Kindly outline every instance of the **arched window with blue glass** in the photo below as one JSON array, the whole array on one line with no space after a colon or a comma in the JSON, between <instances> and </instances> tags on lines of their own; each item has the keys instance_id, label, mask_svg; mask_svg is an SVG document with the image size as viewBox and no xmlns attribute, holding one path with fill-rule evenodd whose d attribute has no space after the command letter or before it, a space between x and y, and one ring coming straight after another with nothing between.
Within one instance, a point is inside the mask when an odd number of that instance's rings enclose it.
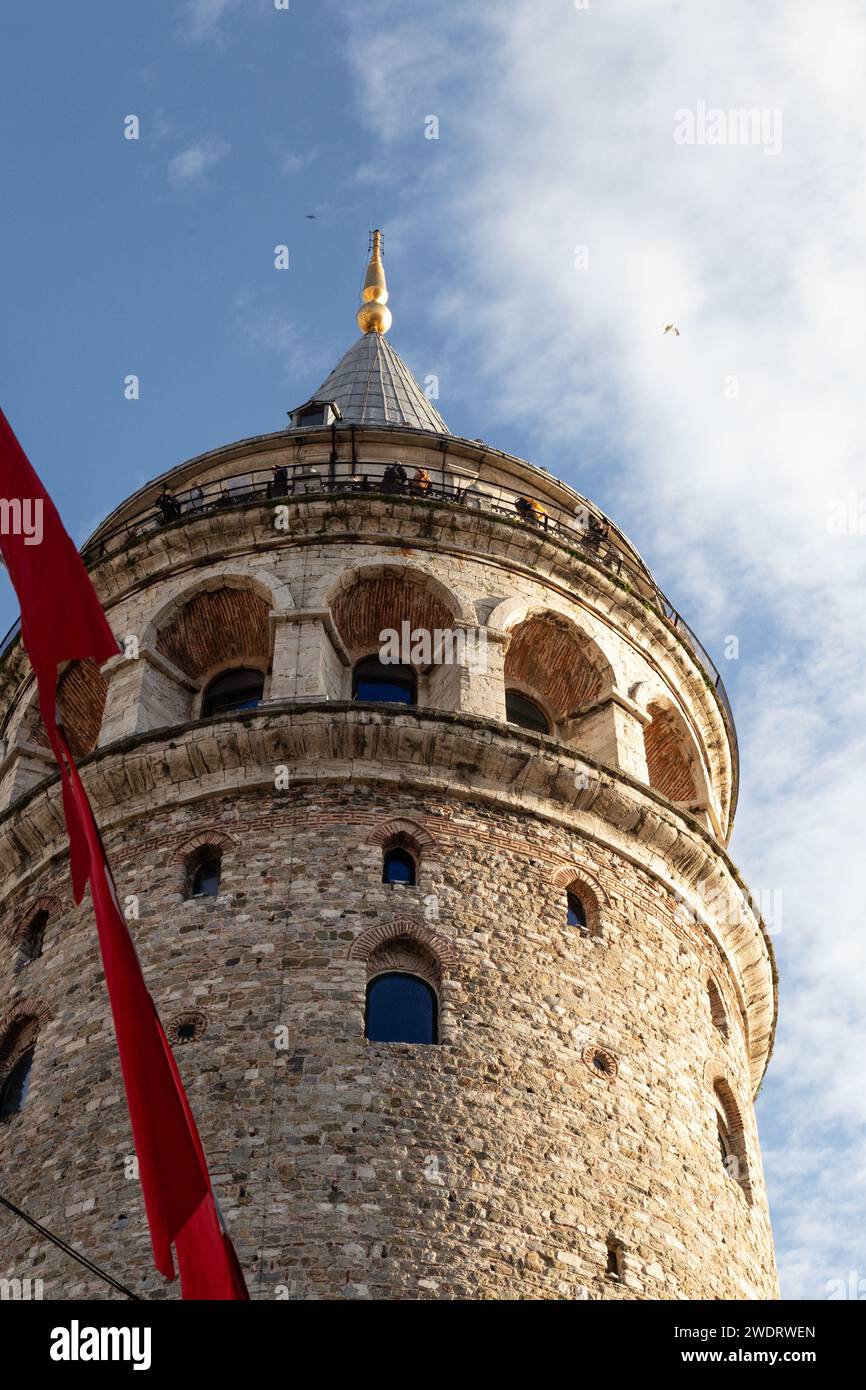
<instances>
[{"instance_id":1,"label":"arched window with blue glass","mask_svg":"<svg viewBox=\"0 0 866 1390\"><path fill-rule=\"evenodd\" d=\"M576 891L568 891L566 897L566 911L567 925L578 928L581 934L587 934L587 921L586 910L582 899Z\"/></svg>"},{"instance_id":2,"label":"arched window with blue glass","mask_svg":"<svg viewBox=\"0 0 866 1390\"><path fill-rule=\"evenodd\" d=\"M185 861L185 891L184 895L187 899L217 897L219 893L222 871L221 849L217 845L205 844L198 847Z\"/></svg>"},{"instance_id":3,"label":"arched window with blue glass","mask_svg":"<svg viewBox=\"0 0 866 1390\"><path fill-rule=\"evenodd\" d=\"M239 711L256 709L263 697L265 676L261 670L246 668L235 668L219 674L207 685L202 698L201 717L213 717Z\"/></svg>"},{"instance_id":4,"label":"arched window with blue glass","mask_svg":"<svg viewBox=\"0 0 866 1390\"><path fill-rule=\"evenodd\" d=\"M370 655L357 662L353 670L352 697L356 701L413 705L417 704L417 676L414 667L383 662L377 655Z\"/></svg>"},{"instance_id":5,"label":"arched window with blue glass","mask_svg":"<svg viewBox=\"0 0 866 1390\"><path fill-rule=\"evenodd\" d=\"M383 866L382 879L383 883L396 884L404 884L408 886L415 886L417 882L417 859L412 850L401 842L385 848L383 855Z\"/></svg>"},{"instance_id":6,"label":"arched window with blue glass","mask_svg":"<svg viewBox=\"0 0 866 1390\"><path fill-rule=\"evenodd\" d=\"M370 1042L391 1043L434 1044L438 1042L438 1001L436 993L430 984L419 976L407 972L391 971L377 975L369 981L367 988L365 1024L365 1035Z\"/></svg>"},{"instance_id":7,"label":"arched window with blue glass","mask_svg":"<svg viewBox=\"0 0 866 1390\"><path fill-rule=\"evenodd\" d=\"M18 1019L0 1043L0 1114L0 1122L6 1121L24 1109L30 1091L31 1075L35 1054L38 1026L36 1018Z\"/></svg>"},{"instance_id":8,"label":"arched window with blue glass","mask_svg":"<svg viewBox=\"0 0 866 1390\"><path fill-rule=\"evenodd\" d=\"M567 872L556 876L555 883L565 889L565 900L559 910L564 910L565 925L581 938L598 938L601 934L599 900L596 894L583 879L569 876Z\"/></svg>"}]
</instances>

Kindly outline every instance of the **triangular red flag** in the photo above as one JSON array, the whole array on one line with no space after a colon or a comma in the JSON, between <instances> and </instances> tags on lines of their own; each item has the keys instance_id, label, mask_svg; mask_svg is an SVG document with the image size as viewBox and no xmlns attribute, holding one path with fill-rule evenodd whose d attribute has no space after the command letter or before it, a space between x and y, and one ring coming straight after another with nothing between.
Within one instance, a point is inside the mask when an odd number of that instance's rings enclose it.
<instances>
[{"instance_id":1,"label":"triangular red flag","mask_svg":"<svg viewBox=\"0 0 866 1390\"><path fill-rule=\"evenodd\" d=\"M119 648L79 555L5 417L0 410L0 494L7 500L6 516L28 517L28 526L11 527L0 538L0 547L20 602L23 641L36 676L43 722L60 769L75 901L80 901L89 880L156 1267L166 1278L174 1279L173 1244L177 1253L184 1299L245 1299L249 1297L232 1244L223 1227L210 1182L205 1155L171 1050L145 982L129 929L122 912L96 822L57 715L56 686L59 663L90 658L102 665Z\"/></svg>"}]
</instances>

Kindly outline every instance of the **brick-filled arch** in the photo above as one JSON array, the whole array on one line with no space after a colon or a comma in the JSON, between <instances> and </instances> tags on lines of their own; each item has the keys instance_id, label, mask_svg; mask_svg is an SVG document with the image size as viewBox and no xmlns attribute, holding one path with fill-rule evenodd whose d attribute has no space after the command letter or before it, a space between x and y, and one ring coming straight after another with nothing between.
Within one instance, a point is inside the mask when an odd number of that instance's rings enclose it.
<instances>
[{"instance_id":1,"label":"brick-filled arch","mask_svg":"<svg viewBox=\"0 0 866 1390\"><path fill-rule=\"evenodd\" d=\"M724 1130L730 1153L735 1162L729 1170L729 1176L739 1185L750 1205L753 1198L746 1132L742 1109L722 1064L714 1060L705 1064L704 1073L707 1085L711 1090L714 1123L718 1125L720 1133Z\"/></svg>"},{"instance_id":2,"label":"brick-filled arch","mask_svg":"<svg viewBox=\"0 0 866 1390\"><path fill-rule=\"evenodd\" d=\"M105 708L108 685L96 663L89 659L71 662L60 675L57 686L57 700L60 719L74 758L84 757L96 748ZM49 747L48 736L41 719L37 717L30 740L39 746Z\"/></svg>"},{"instance_id":3,"label":"brick-filled arch","mask_svg":"<svg viewBox=\"0 0 866 1390\"><path fill-rule=\"evenodd\" d=\"M371 653L380 647L380 632L389 629L401 634L404 622L409 624L409 631L444 632L453 629L457 608L442 584L422 572L405 567L377 567L369 571L353 571L338 587L332 602L333 620L346 649L355 656Z\"/></svg>"},{"instance_id":4,"label":"brick-filled arch","mask_svg":"<svg viewBox=\"0 0 866 1390\"><path fill-rule=\"evenodd\" d=\"M410 937L391 938L375 950L366 962L367 983L380 975L394 972L414 975L427 982L439 997L442 984L442 976L440 963L432 950Z\"/></svg>"},{"instance_id":5,"label":"brick-filled arch","mask_svg":"<svg viewBox=\"0 0 866 1390\"><path fill-rule=\"evenodd\" d=\"M713 1026L726 1041L729 1036L729 1026L727 1012L718 983L710 972L705 972L705 987L708 1005Z\"/></svg>"},{"instance_id":6,"label":"brick-filled arch","mask_svg":"<svg viewBox=\"0 0 866 1390\"><path fill-rule=\"evenodd\" d=\"M683 720L673 709L654 701L646 708L651 720L644 728L644 741L650 786L674 802L695 802L699 795L694 772L696 754Z\"/></svg>"},{"instance_id":7,"label":"brick-filled arch","mask_svg":"<svg viewBox=\"0 0 866 1390\"><path fill-rule=\"evenodd\" d=\"M528 616L513 628L505 659L504 673L506 682L530 694L537 694L559 722L593 704L601 692L609 672L608 663L591 639L565 617L551 610Z\"/></svg>"},{"instance_id":8,"label":"brick-filled arch","mask_svg":"<svg viewBox=\"0 0 866 1390\"><path fill-rule=\"evenodd\" d=\"M197 593L175 611L159 630L156 640L156 649L189 677L196 679L209 672L248 660L267 663L270 652L269 614L271 603L257 588L228 585Z\"/></svg>"}]
</instances>

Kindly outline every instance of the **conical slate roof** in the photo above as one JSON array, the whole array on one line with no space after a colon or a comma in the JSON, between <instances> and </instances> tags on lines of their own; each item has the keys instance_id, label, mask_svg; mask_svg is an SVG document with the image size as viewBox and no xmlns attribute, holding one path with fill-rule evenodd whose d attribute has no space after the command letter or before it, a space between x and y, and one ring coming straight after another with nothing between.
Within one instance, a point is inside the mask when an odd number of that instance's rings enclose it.
<instances>
[{"instance_id":1,"label":"conical slate roof","mask_svg":"<svg viewBox=\"0 0 866 1390\"><path fill-rule=\"evenodd\" d=\"M346 423L403 425L449 434L448 427L405 364L380 332L367 332L350 348L311 399L318 401L335 401Z\"/></svg>"}]
</instances>

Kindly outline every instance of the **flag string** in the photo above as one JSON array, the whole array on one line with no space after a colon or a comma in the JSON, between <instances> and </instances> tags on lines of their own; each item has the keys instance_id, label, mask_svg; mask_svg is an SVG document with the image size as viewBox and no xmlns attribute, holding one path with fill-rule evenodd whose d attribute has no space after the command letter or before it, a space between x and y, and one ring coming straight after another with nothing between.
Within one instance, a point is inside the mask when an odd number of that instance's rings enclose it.
<instances>
[{"instance_id":1,"label":"flag string","mask_svg":"<svg viewBox=\"0 0 866 1390\"><path fill-rule=\"evenodd\" d=\"M72 1258L106 1283L132 1300L143 1301L140 1296L115 1279L105 1271L77 1251L1 1194L0 1195L0 1204Z\"/></svg>"}]
</instances>

